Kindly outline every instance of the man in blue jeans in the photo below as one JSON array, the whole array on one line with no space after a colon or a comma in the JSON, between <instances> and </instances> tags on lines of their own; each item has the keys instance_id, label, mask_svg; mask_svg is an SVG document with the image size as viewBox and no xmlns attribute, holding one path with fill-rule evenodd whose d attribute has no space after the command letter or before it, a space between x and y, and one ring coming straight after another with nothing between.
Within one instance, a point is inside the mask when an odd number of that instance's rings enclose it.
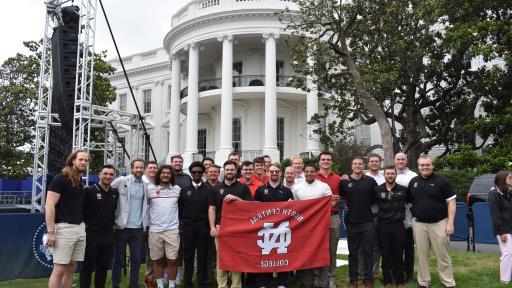
<instances>
[{"instance_id":1,"label":"man in blue jeans","mask_svg":"<svg viewBox=\"0 0 512 288\"><path fill-rule=\"evenodd\" d=\"M125 264L126 252L126 246L129 245L130 251L130 282L129 287L132 288L138 287L138 277L143 245L142 237L143 227L146 227L146 221L145 217L147 208L146 193L147 184L142 179L145 166L145 162L140 159L136 159L131 162L131 169L132 175L117 178L112 184L112 188L117 188L119 192L119 200L116 212L115 225L114 261L112 272L112 286L115 288L119 287L121 280L121 271Z\"/></svg>"}]
</instances>

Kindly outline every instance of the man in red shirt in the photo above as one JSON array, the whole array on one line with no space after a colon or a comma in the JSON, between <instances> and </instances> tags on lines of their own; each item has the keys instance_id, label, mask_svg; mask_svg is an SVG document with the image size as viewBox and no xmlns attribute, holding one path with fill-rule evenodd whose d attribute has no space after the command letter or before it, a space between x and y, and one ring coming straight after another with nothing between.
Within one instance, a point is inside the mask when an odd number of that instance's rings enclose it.
<instances>
[{"instance_id":1,"label":"man in red shirt","mask_svg":"<svg viewBox=\"0 0 512 288\"><path fill-rule=\"evenodd\" d=\"M242 164L241 172L242 176L239 180L239 182L245 184L250 187L249 188L251 193L251 195L254 200L255 192L259 187L263 185L264 184L258 181L257 181L255 177L253 177L254 171L254 166L253 162L249 161L244 161Z\"/></svg>"},{"instance_id":2,"label":"man in red shirt","mask_svg":"<svg viewBox=\"0 0 512 288\"><path fill-rule=\"evenodd\" d=\"M263 157L256 157L253 162L254 164L254 177L253 175L254 180L261 182L262 184L266 184L269 180L269 177L266 175L265 170L265 162Z\"/></svg>"},{"instance_id":3,"label":"man in red shirt","mask_svg":"<svg viewBox=\"0 0 512 288\"><path fill-rule=\"evenodd\" d=\"M319 154L319 163L320 169L317 173L316 179L325 183L330 187L333 197L333 201L339 202L340 198L339 194L340 176L333 172L332 171L332 153L328 151L324 151ZM339 237L339 229L341 224L341 220L339 214L339 205L336 204L332 206L330 222L330 236L329 240L330 254L329 279L329 288L335 288L336 262L336 254Z\"/></svg>"}]
</instances>

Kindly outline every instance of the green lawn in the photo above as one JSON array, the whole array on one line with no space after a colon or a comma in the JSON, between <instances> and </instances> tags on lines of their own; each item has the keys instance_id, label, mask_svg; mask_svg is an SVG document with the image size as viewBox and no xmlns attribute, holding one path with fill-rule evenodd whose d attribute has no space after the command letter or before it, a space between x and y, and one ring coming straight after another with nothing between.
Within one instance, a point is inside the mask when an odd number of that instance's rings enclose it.
<instances>
[{"instance_id":1,"label":"green lawn","mask_svg":"<svg viewBox=\"0 0 512 288\"><path fill-rule=\"evenodd\" d=\"M487 288L500 287L508 287L510 286L500 284L499 277L499 255L488 253L475 253L456 250L452 250L451 253L457 287L467 288L471 287L483 287ZM19 279L10 281L0 282L0 287L12 288L16 287L25 288L38 288L47 286L47 278L39 279ZM337 278L337 286L348 287L348 267L344 266L338 269ZM434 287L442 288L443 286L437 277L435 256L431 254L431 274ZM140 280L142 283L144 267L141 264ZM292 287L298 287L297 281L292 281L289 286ZM79 287L78 280L78 274L75 275L75 287ZM123 277L122 287L127 287L126 278L128 277ZM109 274L107 281L107 287L111 287ZM416 288L416 284L410 284L405 287ZM383 287L377 283L376 287ZM141 283L140 287L144 287ZM346 259L346 256L341 258Z\"/></svg>"}]
</instances>

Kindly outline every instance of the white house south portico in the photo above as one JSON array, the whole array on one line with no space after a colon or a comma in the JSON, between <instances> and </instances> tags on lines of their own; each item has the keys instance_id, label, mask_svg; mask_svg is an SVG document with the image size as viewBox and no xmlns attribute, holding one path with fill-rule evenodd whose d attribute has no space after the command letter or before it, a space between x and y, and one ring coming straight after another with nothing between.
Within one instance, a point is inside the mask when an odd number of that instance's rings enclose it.
<instances>
[{"instance_id":1,"label":"white house south portico","mask_svg":"<svg viewBox=\"0 0 512 288\"><path fill-rule=\"evenodd\" d=\"M149 59L143 53L130 56L126 66L132 82L137 84L136 97L151 107L151 113L144 115L145 121L152 124L149 134L158 160L169 162L171 155L181 154L184 158L185 169L193 160L199 160L203 157L212 157L219 165L224 162L231 151L239 151L243 160L251 160L255 157L266 154L276 161L306 152L316 154L320 153L320 143L312 133L313 127L307 124L311 116L318 112L319 100L316 93L293 88L292 77L296 76L301 82L307 80L294 73L290 60L289 49L285 41L292 36L288 33L276 12L297 11L298 7L291 1L270 0L252 1L226 0L198 0L190 2L172 16L172 27L164 38L163 49L155 50L156 57ZM128 92L117 72L111 79L120 96ZM120 97L113 106L130 110L132 106ZM163 67L149 76L147 66ZM159 78L161 89L154 89L153 78ZM126 141L133 141L129 136ZM164 52L168 55L164 60Z\"/></svg>"}]
</instances>

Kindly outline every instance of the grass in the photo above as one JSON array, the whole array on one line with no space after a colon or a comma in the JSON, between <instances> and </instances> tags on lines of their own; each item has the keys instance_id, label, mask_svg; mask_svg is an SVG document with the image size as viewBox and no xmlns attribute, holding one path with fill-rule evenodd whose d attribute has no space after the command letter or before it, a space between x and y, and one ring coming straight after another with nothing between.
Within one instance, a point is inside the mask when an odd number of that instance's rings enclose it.
<instances>
[{"instance_id":1,"label":"grass","mask_svg":"<svg viewBox=\"0 0 512 288\"><path fill-rule=\"evenodd\" d=\"M457 250L451 250L450 254L452 258L452 262L454 270L454 276L457 283L457 287L483 287L487 288L502 287L510 287L507 285L500 284L499 277L499 255L490 253L469 252ZM0 282L0 287L11 288L19 287L20 288L35 288L46 287L48 278L41 278L39 279L20 279L9 281ZM430 266L432 281L432 287L436 288L440 288L444 287L441 283L437 274L436 261L435 256L431 254ZM349 285L348 280L348 265L337 269L337 287L346 287ZM142 284L144 269L142 264L139 279ZM293 280L288 287L299 287L298 282ZM127 277L123 277L123 281L120 287L127 287ZM79 287L78 278L78 274L75 275L74 287ZM107 281L106 287L111 287L110 276L110 272ZM405 287L411 288L416 287L416 284L409 284ZM374 287L383 287L380 283ZM347 256L342 256L341 259L347 259ZM141 283L139 287L144 287Z\"/></svg>"}]
</instances>

